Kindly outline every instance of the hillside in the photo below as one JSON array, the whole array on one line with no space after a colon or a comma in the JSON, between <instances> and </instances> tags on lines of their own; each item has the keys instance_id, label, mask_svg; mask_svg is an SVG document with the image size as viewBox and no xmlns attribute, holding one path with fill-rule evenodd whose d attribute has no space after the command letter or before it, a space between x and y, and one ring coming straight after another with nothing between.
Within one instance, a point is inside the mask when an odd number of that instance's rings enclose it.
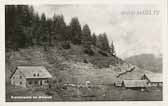
<instances>
[{"instance_id":1,"label":"hillside","mask_svg":"<svg viewBox=\"0 0 168 106\"><path fill-rule=\"evenodd\" d=\"M66 81L70 81L72 83L78 83L82 82L83 83L88 80L95 83L100 84L104 84L106 83L111 84L116 80L117 80L116 76L121 73L125 72L127 70L132 66L130 65L129 65L117 57L113 56L104 56L98 52L98 48L93 47L94 55L95 56L90 56L82 51L85 49L81 46L79 46L71 44L71 49L64 49L59 45L56 47L50 47L46 52L43 47L38 46L38 47L29 48L25 49L19 49L19 51L7 52L6 55L6 69L7 81L9 81L9 78L11 74L14 70L16 66L21 65L41 65L46 67L56 80L62 82L62 83L66 83ZM138 75L138 71L133 74L134 75ZM140 73L144 73L141 70Z\"/></svg>"},{"instance_id":2,"label":"hillside","mask_svg":"<svg viewBox=\"0 0 168 106\"><path fill-rule=\"evenodd\" d=\"M132 56L125 59L125 61L126 61L139 67L144 69L149 70L152 72L154 72L161 73L162 71L162 57L157 57L152 54L139 54L141 55Z\"/></svg>"},{"instance_id":3,"label":"hillside","mask_svg":"<svg viewBox=\"0 0 168 106\"><path fill-rule=\"evenodd\" d=\"M85 49L81 46L78 46L71 44L71 49L64 49L59 45L56 47L50 47L46 52L43 47L38 46L38 47L29 48L25 49L20 49L14 52L6 52L6 85L7 83L6 91L6 95L7 101L14 101L10 99L10 95L43 95L45 96L50 95L54 95L51 101L74 100L132 100L160 100L161 96L159 92L156 99L152 90L149 94L138 92L140 91L125 90L118 88L113 87L114 82L123 79L139 79L143 73L149 73L149 71L142 70L137 67L127 63L123 61L117 57L113 56L103 56L98 52L98 48L94 48L94 56L90 56L82 51ZM56 88L48 90L36 90L17 88L13 88L9 83L9 78L15 69L19 65L41 65L46 67L53 77L52 81L54 86L56 86ZM65 84L85 85L86 81L90 81L94 88L75 88L77 87L66 89L62 89ZM142 95L135 98L133 98L137 95ZM127 92L131 92L128 96ZM143 98L145 94L147 98ZM132 70L133 66L135 68ZM99 66L101 63L101 67ZM21 101L23 100L18 100Z\"/></svg>"},{"instance_id":4,"label":"hillside","mask_svg":"<svg viewBox=\"0 0 168 106\"><path fill-rule=\"evenodd\" d=\"M94 50L95 54L94 56L90 56L83 52L83 50L84 50L82 46L78 46L71 44L71 49L65 49L61 48L61 46L54 47L50 47L48 51L45 51L42 46L24 49L19 49L18 51L8 52L6 54L6 66L7 78L6 76L7 80L11 74L14 70L16 66L21 65L42 65L46 67L58 81L60 76L64 81L65 79L68 78L75 77L75 74L80 74L89 77L90 76L93 69L93 72L97 72L97 70L102 71L101 74L103 77L103 70L105 70L100 68L102 68L108 67L105 65L110 65L110 64L114 65L117 63L122 63L122 62L119 58L111 56L103 56L96 51L98 50ZM88 75L86 75L87 73L86 71L89 71L88 74ZM68 79L66 80L69 81L71 80L69 79ZM70 75L67 77L65 76L68 75ZM96 73L92 73L95 74L96 76ZM87 70L85 71L82 70ZM65 78L62 77L66 77L66 78Z\"/></svg>"}]
</instances>

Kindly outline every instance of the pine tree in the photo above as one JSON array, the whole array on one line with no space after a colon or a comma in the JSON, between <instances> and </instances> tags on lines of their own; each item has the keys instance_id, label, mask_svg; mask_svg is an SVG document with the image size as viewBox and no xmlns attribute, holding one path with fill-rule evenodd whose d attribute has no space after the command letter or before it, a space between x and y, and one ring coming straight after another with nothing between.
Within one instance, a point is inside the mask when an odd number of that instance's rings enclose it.
<instances>
[{"instance_id":1,"label":"pine tree","mask_svg":"<svg viewBox=\"0 0 168 106\"><path fill-rule=\"evenodd\" d=\"M94 32L91 36L91 31L88 25L84 25L82 30L81 31L81 26L79 21L77 17L73 17L69 25L66 25L63 15L55 15L51 18L47 19L44 13L40 16L39 15L39 14L34 12L34 10L32 6L24 5L6 5L5 8L5 42L6 48L10 48L16 50L20 48L24 48L35 45L40 45L49 46L53 44L54 39L58 42L66 41L68 45L70 45L69 41L73 43L74 44L78 44L78 45L82 43L85 46L88 53L91 54L92 51L90 47L92 45L94 45L104 51L109 52L113 55L116 55L113 43L113 41L110 47L109 46L109 42L106 33L101 34L100 33L98 37Z\"/></svg>"},{"instance_id":2,"label":"pine tree","mask_svg":"<svg viewBox=\"0 0 168 106\"><path fill-rule=\"evenodd\" d=\"M63 15L54 15L53 18L53 29L54 39L58 41L64 41L65 39L65 35L66 37L65 33L66 35L66 23L65 23Z\"/></svg>"},{"instance_id":3,"label":"pine tree","mask_svg":"<svg viewBox=\"0 0 168 106\"><path fill-rule=\"evenodd\" d=\"M65 41L69 41L67 42L71 41L71 30L69 25L67 25L65 29L65 38L64 36Z\"/></svg>"},{"instance_id":4,"label":"pine tree","mask_svg":"<svg viewBox=\"0 0 168 106\"><path fill-rule=\"evenodd\" d=\"M116 56L116 53L115 48L112 40L110 48L110 52L112 56Z\"/></svg>"},{"instance_id":5,"label":"pine tree","mask_svg":"<svg viewBox=\"0 0 168 106\"><path fill-rule=\"evenodd\" d=\"M15 24L13 28L14 30L13 34L14 36L13 43L15 47L14 48L16 51L19 48L24 48L30 46L31 42L32 33L30 32L32 32L31 27L31 23L29 21L31 20L28 18L32 17L29 15L29 7L24 5L16 5L18 6L14 6L15 10L15 14L14 18L15 16L14 24Z\"/></svg>"},{"instance_id":6,"label":"pine tree","mask_svg":"<svg viewBox=\"0 0 168 106\"><path fill-rule=\"evenodd\" d=\"M75 44L81 44L81 34L82 36L81 26L78 20L79 19L75 17L71 19L70 26L70 37L69 35L70 38L72 43Z\"/></svg>"},{"instance_id":7,"label":"pine tree","mask_svg":"<svg viewBox=\"0 0 168 106\"><path fill-rule=\"evenodd\" d=\"M86 24L85 24L82 31L82 42L85 46L89 47L92 43L91 31L90 30L89 26Z\"/></svg>"},{"instance_id":8,"label":"pine tree","mask_svg":"<svg viewBox=\"0 0 168 106\"><path fill-rule=\"evenodd\" d=\"M99 34L97 42L97 47L98 47L103 50L109 52L110 50L109 43L106 33L102 33L104 34Z\"/></svg>"},{"instance_id":9,"label":"pine tree","mask_svg":"<svg viewBox=\"0 0 168 106\"><path fill-rule=\"evenodd\" d=\"M5 45L7 49L14 49L16 46L15 47L16 43L14 43L15 33L15 28L14 30L16 23L15 25L16 19L16 13L17 11L15 6L11 5L6 5L5 8Z\"/></svg>"},{"instance_id":10,"label":"pine tree","mask_svg":"<svg viewBox=\"0 0 168 106\"><path fill-rule=\"evenodd\" d=\"M47 28L48 40L48 45L51 46L52 45L52 41L53 31L53 27L52 22L53 24L52 19L47 19L47 26L48 30Z\"/></svg>"},{"instance_id":11,"label":"pine tree","mask_svg":"<svg viewBox=\"0 0 168 106\"><path fill-rule=\"evenodd\" d=\"M33 44L36 45L40 45L40 39L41 29L40 18L38 14L36 14L38 13L34 14L33 23L32 27L33 25Z\"/></svg>"},{"instance_id":12,"label":"pine tree","mask_svg":"<svg viewBox=\"0 0 168 106\"><path fill-rule=\"evenodd\" d=\"M97 38L95 33L93 33L92 36L92 43L95 47L96 46Z\"/></svg>"},{"instance_id":13,"label":"pine tree","mask_svg":"<svg viewBox=\"0 0 168 106\"><path fill-rule=\"evenodd\" d=\"M47 45L48 39L48 30L47 26L46 17L44 13L41 15L41 22L40 20L41 25L40 34L40 42L43 42L41 43L45 45L46 43Z\"/></svg>"},{"instance_id":14,"label":"pine tree","mask_svg":"<svg viewBox=\"0 0 168 106\"><path fill-rule=\"evenodd\" d=\"M103 43L102 41L103 46L103 50L107 51L108 53L110 51L109 42L107 36L107 34L105 33L103 33Z\"/></svg>"},{"instance_id":15,"label":"pine tree","mask_svg":"<svg viewBox=\"0 0 168 106\"><path fill-rule=\"evenodd\" d=\"M99 49L103 48L102 45L103 39L102 34L99 34L98 37L96 44L98 48L101 48Z\"/></svg>"}]
</instances>

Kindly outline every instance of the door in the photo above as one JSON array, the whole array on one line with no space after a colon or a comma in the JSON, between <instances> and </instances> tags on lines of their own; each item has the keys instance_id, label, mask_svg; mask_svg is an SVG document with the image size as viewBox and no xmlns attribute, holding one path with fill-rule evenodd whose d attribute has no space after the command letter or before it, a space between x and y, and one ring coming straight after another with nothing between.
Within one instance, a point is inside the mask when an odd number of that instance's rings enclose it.
<instances>
[{"instance_id":1,"label":"door","mask_svg":"<svg viewBox=\"0 0 168 106\"><path fill-rule=\"evenodd\" d=\"M40 80L40 86L42 86L42 80Z\"/></svg>"}]
</instances>

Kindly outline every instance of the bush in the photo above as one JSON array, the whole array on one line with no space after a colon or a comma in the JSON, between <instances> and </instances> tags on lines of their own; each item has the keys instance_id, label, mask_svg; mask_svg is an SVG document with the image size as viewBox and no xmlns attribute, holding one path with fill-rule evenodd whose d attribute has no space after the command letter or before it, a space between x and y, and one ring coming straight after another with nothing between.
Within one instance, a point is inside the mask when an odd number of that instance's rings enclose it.
<instances>
[{"instance_id":1,"label":"bush","mask_svg":"<svg viewBox=\"0 0 168 106\"><path fill-rule=\"evenodd\" d=\"M84 63L88 63L88 60L86 59L83 60Z\"/></svg>"},{"instance_id":2,"label":"bush","mask_svg":"<svg viewBox=\"0 0 168 106\"><path fill-rule=\"evenodd\" d=\"M50 96L53 96L54 94L54 93L50 91L46 91L46 94Z\"/></svg>"},{"instance_id":3,"label":"bush","mask_svg":"<svg viewBox=\"0 0 168 106\"><path fill-rule=\"evenodd\" d=\"M66 49L70 49L71 47L70 43L68 42L63 42L62 45L63 48Z\"/></svg>"},{"instance_id":4,"label":"bush","mask_svg":"<svg viewBox=\"0 0 168 106\"><path fill-rule=\"evenodd\" d=\"M49 49L47 45L42 46L44 47L44 51L48 51Z\"/></svg>"},{"instance_id":5,"label":"bush","mask_svg":"<svg viewBox=\"0 0 168 106\"><path fill-rule=\"evenodd\" d=\"M107 53L103 51L99 51L99 52L102 56L106 56L107 58L108 54Z\"/></svg>"},{"instance_id":6,"label":"bush","mask_svg":"<svg viewBox=\"0 0 168 106\"><path fill-rule=\"evenodd\" d=\"M85 48L84 51L84 53L89 54L87 55L93 56L95 54L93 50L90 48Z\"/></svg>"}]
</instances>

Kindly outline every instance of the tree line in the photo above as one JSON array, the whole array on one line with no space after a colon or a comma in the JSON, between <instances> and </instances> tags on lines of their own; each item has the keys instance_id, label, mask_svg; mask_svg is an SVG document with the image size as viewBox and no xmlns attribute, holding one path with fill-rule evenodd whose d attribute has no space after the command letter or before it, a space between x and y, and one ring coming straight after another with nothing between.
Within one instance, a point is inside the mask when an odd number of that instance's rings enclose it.
<instances>
[{"instance_id":1,"label":"tree line","mask_svg":"<svg viewBox=\"0 0 168 106\"><path fill-rule=\"evenodd\" d=\"M69 42L76 45L82 45L87 48L90 48L91 46L95 46L99 48L104 51L106 51L112 54L113 55L115 55L115 51L113 41L110 46L106 33L104 33L96 35L96 34L91 32L91 30L87 24L86 24L82 27L77 17L73 17L70 22L69 24L66 24L64 20L64 16L62 15L56 15L56 14L51 18L47 18L45 14L43 13L40 15L34 11L33 6L23 5L6 5L5 8L5 43L6 49L18 50L19 48L23 48L30 47L35 45L48 46L53 46L58 42Z\"/></svg>"}]
</instances>

